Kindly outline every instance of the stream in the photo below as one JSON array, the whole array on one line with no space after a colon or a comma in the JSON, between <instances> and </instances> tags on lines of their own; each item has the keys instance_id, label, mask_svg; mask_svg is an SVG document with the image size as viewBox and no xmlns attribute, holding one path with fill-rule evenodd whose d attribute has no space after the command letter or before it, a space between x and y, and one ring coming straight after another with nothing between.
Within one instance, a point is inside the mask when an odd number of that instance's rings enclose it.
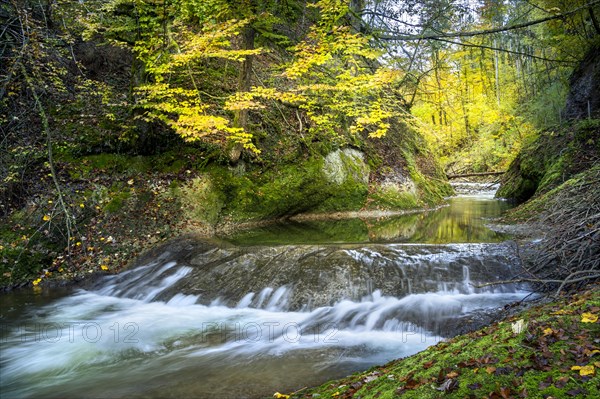
<instances>
[{"instance_id":1,"label":"stream","mask_svg":"<svg viewBox=\"0 0 600 399\"><path fill-rule=\"evenodd\" d=\"M429 212L368 221L357 220L298 222L269 226L211 240L183 237L148 252L128 271L87 282L78 288L37 292L23 291L2 294L0 310L0 397L7 398L248 398L272 397L273 391L289 392L415 353L450 336L475 315L524 298L527 288L507 285L475 288L478 284L506 279L518 272L518 259L508 237L485 228L485 218L497 217L509 207L477 186L477 192L450 199L450 206Z\"/></svg>"}]
</instances>

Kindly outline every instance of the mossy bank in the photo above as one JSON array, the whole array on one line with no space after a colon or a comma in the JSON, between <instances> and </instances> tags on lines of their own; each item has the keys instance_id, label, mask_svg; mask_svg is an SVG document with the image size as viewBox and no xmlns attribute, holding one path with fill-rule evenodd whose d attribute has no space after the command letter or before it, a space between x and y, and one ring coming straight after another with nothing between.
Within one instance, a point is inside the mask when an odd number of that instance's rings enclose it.
<instances>
[{"instance_id":1,"label":"mossy bank","mask_svg":"<svg viewBox=\"0 0 600 399\"><path fill-rule=\"evenodd\" d=\"M139 253L161 241L189 232L210 236L223 231L279 220L305 213L323 215L342 212L414 211L439 205L452 191L442 171L417 133L400 123L385 138L367 139L345 147L315 146L308 148L297 145L292 147L293 154L277 159L258 159L248 156L232 166L220 151L210 146L179 144L170 149L149 155L110 154L80 155L71 148L58 151L56 163L64 204L56 191L43 188L52 181L46 164L41 160L34 178L42 182L26 202L14 203L12 210L4 216L0 239L1 266L1 285L5 287L23 286L29 283L44 284L52 280L65 281L82 278L96 272L117 272L128 265ZM277 144L268 151L277 152ZM67 214L71 228L67 232Z\"/></svg>"}]
</instances>

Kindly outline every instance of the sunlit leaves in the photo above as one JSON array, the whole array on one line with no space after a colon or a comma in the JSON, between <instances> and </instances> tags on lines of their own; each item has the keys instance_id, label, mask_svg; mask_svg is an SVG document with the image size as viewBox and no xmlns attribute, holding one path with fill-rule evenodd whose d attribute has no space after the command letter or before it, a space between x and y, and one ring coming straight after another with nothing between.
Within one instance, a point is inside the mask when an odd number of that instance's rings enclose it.
<instances>
[{"instance_id":1,"label":"sunlit leaves","mask_svg":"<svg viewBox=\"0 0 600 399\"><path fill-rule=\"evenodd\" d=\"M238 35L243 28L249 23L249 20L234 20L236 19L220 23L209 23L204 26L200 34L191 32L182 28L179 36L181 43L179 51L173 57L168 65L172 68L193 62L203 58L219 58L237 61L243 61L245 57L261 53L262 49L242 50L232 48L231 39Z\"/></svg>"},{"instance_id":2,"label":"sunlit leaves","mask_svg":"<svg viewBox=\"0 0 600 399\"><path fill-rule=\"evenodd\" d=\"M306 39L293 48L296 57L293 63L285 70L284 75L293 80L301 79L311 72L326 72L322 70L314 70L320 68L347 66L344 69L336 72L356 73L366 68L364 60L374 60L382 53L372 48L367 37L362 35L351 33L350 28L346 26L336 26L325 32L317 28L313 28Z\"/></svg>"},{"instance_id":3,"label":"sunlit leaves","mask_svg":"<svg viewBox=\"0 0 600 399\"><path fill-rule=\"evenodd\" d=\"M342 143L350 137L364 132L373 137L382 137L390 127L390 119L397 115L397 103L392 93L401 75L399 72L382 67L377 59L383 54L372 45L369 37L352 31L349 27L340 23L341 19L348 14L347 2L333 0L317 2L315 6L319 8L321 15L321 21L311 28L305 39L291 49L293 57L292 61L285 66L281 75L283 82L276 88L254 87L249 93L238 93L228 99L227 106L228 110L251 109L259 109L265 107L267 101L276 101L303 109L311 122L309 129L312 135L318 135Z\"/></svg>"},{"instance_id":4,"label":"sunlit leaves","mask_svg":"<svg viewBox=\"0 0 600 399\"><path fill-rule=\"evenodd\" d=\"M260 53L262 49L240 50L232 48L231 41L249 21L232 19L221 23L207 23L199 33L182 26L174 37L180 43L175 54L166 55L162 62L146 66L153 73L155 82L139 86L136 91L140 98L137 104L146 111L141 118L149 120L161 120L169 126L186 141L197 141L211 136L210 140L222 142L225 137L234 142L243 144L244 147L258 153L259 152L253 144L251 134L237 127L233 127L230 120L225 115L218 115L216 111L204 102L192 72L199 60L210 58L219 58L240 62L247 56ZM249 101L231 105L230 109L250 108L252 104Z\"/></svg>"},{"instance_id":5,"label":"sunlit leaves","mask_svg":"<svg viewBox=\"0 0 600 399\"><path fill-rule=\"evenodd\" d=\"M598 315L591 313L583 313L581 318L581 322L584 323L596 323L598 320Z\"/></svg>"}]
</instances>

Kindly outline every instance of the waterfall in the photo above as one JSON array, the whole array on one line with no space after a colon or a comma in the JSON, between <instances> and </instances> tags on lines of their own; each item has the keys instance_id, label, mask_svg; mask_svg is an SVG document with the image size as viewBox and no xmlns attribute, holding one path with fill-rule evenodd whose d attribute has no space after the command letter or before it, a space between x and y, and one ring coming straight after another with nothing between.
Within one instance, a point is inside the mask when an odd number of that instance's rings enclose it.
<instances>
[{"instance_id":1,"label":"waterfall","mask_svg":"<svg viewBox=\"0 0 600 399\"><path fill-rule=\"evenodd\" d=\"M471 281L488 281L513 270L502 244L420 245L370 245L253 247L238 251L230 247L196 255L188 245L185 252L165 254L118 275L105 277L89 287L39 308L32 308L14 325L8 326L1 342L0 379L4 394L17 397L129 397L141 391L156 397L171 395L202 397L228 397L227 386L237 386L237 382L223 383L230 377L252 373L251 379L266 381L276 376L281 381L319 382L323 373L330 378L417 352L455 333L457 322L477 310L497 307L523 298L526 294L516 286L500 290L473 290ZM244 396L248 387L243 383L237 396Z\"/></svg>"}]
</instances>

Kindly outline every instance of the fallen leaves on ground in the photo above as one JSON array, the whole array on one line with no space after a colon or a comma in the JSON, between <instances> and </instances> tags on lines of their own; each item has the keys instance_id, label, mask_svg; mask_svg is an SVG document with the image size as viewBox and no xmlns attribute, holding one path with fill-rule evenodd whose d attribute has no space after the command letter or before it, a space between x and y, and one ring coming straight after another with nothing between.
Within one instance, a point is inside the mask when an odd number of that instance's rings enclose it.
<instances>
[{"instance_id":1,"label":"fallen leaves on ground","mask_svg":"<svg viewBox=\"0 0 600 399\"><path fill-rule=\"evenodd\" d=\"M595 367L592 365L586 365L584 366L573 366L572 365L571 370L578 370L581 376L595 375Z\"/></svg>"},{"instance_id":2,"label":"fallen leaves on ground","mask_svg":"<svg viewBox=\"0 0 600 399\"><path fill-rule=\"evenodd\" d=\"M581 318L581 322L586 323L596 323L598 320L598 316L592 313L583 313Z\"/></svg>"}]
</instances>

